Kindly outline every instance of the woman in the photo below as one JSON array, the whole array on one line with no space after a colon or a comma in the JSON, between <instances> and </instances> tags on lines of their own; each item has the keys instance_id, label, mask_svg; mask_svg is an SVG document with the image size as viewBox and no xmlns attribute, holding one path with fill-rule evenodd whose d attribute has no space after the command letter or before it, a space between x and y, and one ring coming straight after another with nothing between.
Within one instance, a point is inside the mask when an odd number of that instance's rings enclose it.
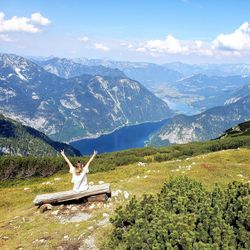
<instances>
[{"instance_id":1,"label":"woman","mask_svg":"<svg viewBox=\"0 0 250 250\"><path fill-rule=\"evenodd\" d=\"M67 163L70 169L70 171L69 171L72 175L72 179L71 181L74 185L73 190L76 191L84 191L88 189L87 178L87 174L89 171L89 165L95 157L97 155L97 151L94 151L93 155L92 156L85 166L84 166L82 162L78 161L74 167L67 157L64 152L64 150L61 150L61 154Z\"/></svg>"}]
</instances>

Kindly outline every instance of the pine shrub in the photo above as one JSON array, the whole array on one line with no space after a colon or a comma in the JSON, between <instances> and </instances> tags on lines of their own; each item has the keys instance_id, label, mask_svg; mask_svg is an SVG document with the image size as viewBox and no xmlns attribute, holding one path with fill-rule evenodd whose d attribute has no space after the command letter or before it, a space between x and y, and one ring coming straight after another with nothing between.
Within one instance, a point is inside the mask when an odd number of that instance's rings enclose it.
<instances>
[{"instance_id":1,"label":"pine shrub","mask_svg":"<svg viewBox=\"0 0 250 250\"><path fill-rule=\"evenodd\" d=\"M238 182L231 183L225 190L221 190L217 185L211 192L205 190L202 184L185 177L177 177L164 184L163 188L157 197L145 195L141 200L137 200L134 196L125 207L119 207L111 221L114 227L110 243L110 248L115 248L119 246L123 249L190 249L250 249L250 188L249 183L245 184Z\"/></svg>"}]
</instances>

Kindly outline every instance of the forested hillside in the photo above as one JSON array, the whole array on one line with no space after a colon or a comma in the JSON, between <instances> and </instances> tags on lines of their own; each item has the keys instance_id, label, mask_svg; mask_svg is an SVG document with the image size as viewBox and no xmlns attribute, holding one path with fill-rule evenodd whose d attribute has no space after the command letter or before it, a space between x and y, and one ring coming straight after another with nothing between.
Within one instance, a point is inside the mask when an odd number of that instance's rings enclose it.
<instances>
[{"instance_id":1,"label":"forested hillside","mask_svg":"<svg viewBox=\"0 0 250 250\"><path fill-rule=\"evenodd\" d=\"M241 123L225 131L225 133L218 138L222 138L221 139L228 137L246 136L250 135L250 121L246 121L248 122Z\"/></svg>"},{"instance_id":2,"label":"forested hillside","mask_svg":"<svg viewBox=\"0 0 250 250\"><path fill-rule=\"evenodd\" d=\"M64 149L67 154L73 156L79 156L80 152L71 146L64 143L57 142L52 140L44 134L30 127L22 125L22 124L11 119L7 118L0 114L0 154L6 154L14 156L26 156L30 155L35 156L53 156L57 155L60 150Z\"/></svg>"}]
</instances>

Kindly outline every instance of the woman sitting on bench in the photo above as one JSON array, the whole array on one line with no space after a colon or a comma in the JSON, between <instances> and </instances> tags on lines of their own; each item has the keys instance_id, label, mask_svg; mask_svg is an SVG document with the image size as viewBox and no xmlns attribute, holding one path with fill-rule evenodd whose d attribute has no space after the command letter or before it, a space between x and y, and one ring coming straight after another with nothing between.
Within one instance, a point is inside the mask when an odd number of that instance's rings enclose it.
<instances>
[{"instance_id":1,"label":"woman sitting on bench","mask_svg":"<svg viewBox=\"0 0 250 250\"><path fill-rule=\"evenodd\" d=\"M70 171L69 171L72 175L72 179L71 181L74 185L73 190L76 191L85 191L88 189L87 178L87 174L89 171L89 166L92 161L97 154L97 150L96 152L95 150L92 156L84 167L83 163L80 161L78 161L74 167L67 157L64 152L64 150L61 150L61 154L67 163L70 169Z\"/></svg>"}]
</instances>

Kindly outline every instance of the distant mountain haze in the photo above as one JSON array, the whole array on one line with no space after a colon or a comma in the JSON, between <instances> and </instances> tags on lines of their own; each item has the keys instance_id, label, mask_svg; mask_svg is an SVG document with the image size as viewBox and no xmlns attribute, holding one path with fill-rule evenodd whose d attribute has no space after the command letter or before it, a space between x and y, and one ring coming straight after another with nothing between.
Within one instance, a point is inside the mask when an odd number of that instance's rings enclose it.
<instances>
[{"instance_id":1,"label":"distant mountain haze","mask_svg":"<svg viewBox=\"0 0 250 250\"><path fill-rule=\"evenodd\" d=\"M47 60L41 60L43 61L35 60L35 61L38 65L42 66L45 70L58 76L66 79L78 76L85 74L94 75L98 75L112 77L126 77L124 73L118 69L114 68L110 68L102 65L90 66L85 65L75 62L72 60L64 58L55 58L57 57Z\"/></svg>"}]
</instances>

